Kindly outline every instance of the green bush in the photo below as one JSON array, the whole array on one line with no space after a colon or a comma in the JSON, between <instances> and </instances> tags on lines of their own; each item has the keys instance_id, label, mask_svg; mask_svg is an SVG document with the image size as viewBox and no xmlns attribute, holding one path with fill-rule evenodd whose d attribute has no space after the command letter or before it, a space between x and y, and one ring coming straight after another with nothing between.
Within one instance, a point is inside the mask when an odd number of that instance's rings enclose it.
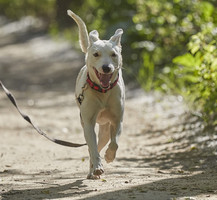
<instances>
[{"instance_id":1,"label":"green bush","mask_svg":"<svg viewBox=\"0 0 217 200\"><path fill-rule=\"evenodd\" d=\"M134 26L130 35L130 37L135 39L132 45L133 50L138 52L137 60L142 58L142 62L138 66L139 72L138 74L139 82L146 87L143 87L147 90L154 89L159 89L167 91L171 88L174 76L177 72L172 62L173 58L187 51L186 44L188 43L190 36L200 31L203 25L209 22L214 22L213 16L216 16L213 4L207 1L203 1L195 0L196 1L187 0L183 1L179 0L164 0L160 1L156 0L147 0L145 1L137 1L137 10L136 14L133 18Z\"/></svg>"},{"instance_id":2,"label":"green bush","mask_svg":"<svg viewBox=\"0 0 217 200\"><path fill-rule=\"evenodd\" d=\"M217 125L217 41L217 28L212 27L212 24L208 24L202 31L192 36L188 44L189 52L181 56L176 57L173 61L174 63L179 65L179 75L180 73L179 81L183 84L185 89L184 93L186 98L192 102L194 107L199 110L202 114L203 119L210 125Z\"/></svg>"},{"instance_id":3,"label":"green bush","mask_svg":"<svg viewBox=\"0 0 217 200\"><path fill-rule=\"evenodd\" d=\"M54 16L54 9L55 1L53 0L0 0L0 11L1 15L4 15L11 19L18 19L21 17L30 15L33 16L37 16L45 19L49 19Z\"/></svg>"}]
</instances>

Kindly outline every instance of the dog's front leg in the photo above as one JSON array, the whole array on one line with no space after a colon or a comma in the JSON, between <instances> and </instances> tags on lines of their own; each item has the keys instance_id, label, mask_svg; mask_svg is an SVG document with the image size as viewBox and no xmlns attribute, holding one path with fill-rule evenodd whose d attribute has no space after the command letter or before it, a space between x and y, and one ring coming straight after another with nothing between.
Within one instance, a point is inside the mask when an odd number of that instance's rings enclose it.
<instances>
[{"instance_id":1,"label":"dog's front leg","mask_svg":"<svg viewBox=\"0 0 217 200\"><path fill-rule=\"evenodd\" d=\"M87 178L92 179L100 178L98 177L104 172L103 167L102 165L100 156L97 149L97 144L96 135L94 130L95 124L90 124L84 123L84 133L87 144L89 149L90 159L90 170L88 175Z\"/></svg>"},{"instance_id":2,"label":"dog's front leg","mask_svg":"<svg viewBox=\"0 0 217 200\"><path fill-rule=\"evenodd\" d=\"M118 140L121 133L122 127L122 121L119 121L121 122L111 125L110 133L111 137L111 140L107 150L106 151L105 155L105 159L107 162L108 163L112 162L115 158L117 149L118 149Z\"/></svg>"},{"instance_id":3,"label":"dog's front leg","mask_svg":"<svg viewBox=\"0 0 217 200\"><path fill-rule=\"evenodd\" d=\"M91 114L90 110L89 112L84 114L82 117L82 127L83 125L85 139L87 143L90 156L90 169L89 173L87 177L89 179L94 179L99 178L102 173L104 172L99 153L97 147L97 142L95 130L94 131L96 121L96 117L94 116L90 116L90 112Z\"/></svg>"}]
</instances>

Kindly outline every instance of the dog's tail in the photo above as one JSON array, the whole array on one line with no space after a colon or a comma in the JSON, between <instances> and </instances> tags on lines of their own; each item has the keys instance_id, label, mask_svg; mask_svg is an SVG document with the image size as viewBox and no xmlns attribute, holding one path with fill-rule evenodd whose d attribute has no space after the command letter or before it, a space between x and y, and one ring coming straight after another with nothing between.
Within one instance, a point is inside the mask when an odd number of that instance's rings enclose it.
<instances>
[{"instance_id":1,"label":"dog's tail","mask_svg":"<svg viewBox=\"0 0 217 200\"><path fill-rule=\"evenodd\" d=\"M89 45L89 39L87 29L85 24L82 19L70 10L67 10L67 14L74 19L78 26L79 30L79 38L80 44L82 51L82 52L87 53L87 49Z\"/></svg>"}]
</instances>

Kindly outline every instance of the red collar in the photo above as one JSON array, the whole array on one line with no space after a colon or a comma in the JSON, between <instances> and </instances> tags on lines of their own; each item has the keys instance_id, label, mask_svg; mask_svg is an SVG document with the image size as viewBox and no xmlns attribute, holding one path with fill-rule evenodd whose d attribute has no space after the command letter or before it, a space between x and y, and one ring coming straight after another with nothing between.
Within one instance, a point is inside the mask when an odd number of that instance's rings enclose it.
<instances>
[{"instance_id":1,"label":"red collar","mask_svg":"<svg viewBox=\"0 0 217 200\"><path fill-rule=\"evenodd\" d=\"M91 80L89 76L89 72L87 75L87 80L86 81L92 89L96 90L97 91L102 93L106 93L107 91L112 89L117 83L119 79L119 73L118 76L114 83L111 83L109 87L107 88L102 88Z\"/></svg>"}]
</instances>

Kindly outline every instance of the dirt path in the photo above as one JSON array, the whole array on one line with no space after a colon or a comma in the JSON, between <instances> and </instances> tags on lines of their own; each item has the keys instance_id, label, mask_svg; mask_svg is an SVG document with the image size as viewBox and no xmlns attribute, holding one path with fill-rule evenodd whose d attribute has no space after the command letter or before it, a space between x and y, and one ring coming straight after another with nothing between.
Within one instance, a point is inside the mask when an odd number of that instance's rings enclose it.
<instances>
[{"instance_id":1,"label":"dirt path","mask_svg":"<svg viewBox=\"0 0 217 200\"><path fill-rule=\"evenodd\" d=\"M124 130L120 140L120 146L115 162L108 164L103 160L105 174L98 180L86 180L88 169L87 147L75 149L59 146L50 142L36 133L18 114L7 99L2 91L0 91L0 196L0 200L73 199L91 199L95 200L130 199L152 200L181 199L217 199L216 135L201 132L201 124L186 114L187 110L181 97L167 96L162 96L158 94L144 94L140 89L132 91L127 91L127 97L124 122ZM20 105L25 112L29 114L38 125L50 135L57 138L76 142L83 142L84 140L79 120L79 112L74 99L74 82L78 71L82 65L80 61L84 58L75 52L69 44L65 42L52 41L48 36L37 32L32 32L32 36L27 38L24 33L12 34L0 39L0 78L15 94Z\"/></svg>"}]
</instances>

